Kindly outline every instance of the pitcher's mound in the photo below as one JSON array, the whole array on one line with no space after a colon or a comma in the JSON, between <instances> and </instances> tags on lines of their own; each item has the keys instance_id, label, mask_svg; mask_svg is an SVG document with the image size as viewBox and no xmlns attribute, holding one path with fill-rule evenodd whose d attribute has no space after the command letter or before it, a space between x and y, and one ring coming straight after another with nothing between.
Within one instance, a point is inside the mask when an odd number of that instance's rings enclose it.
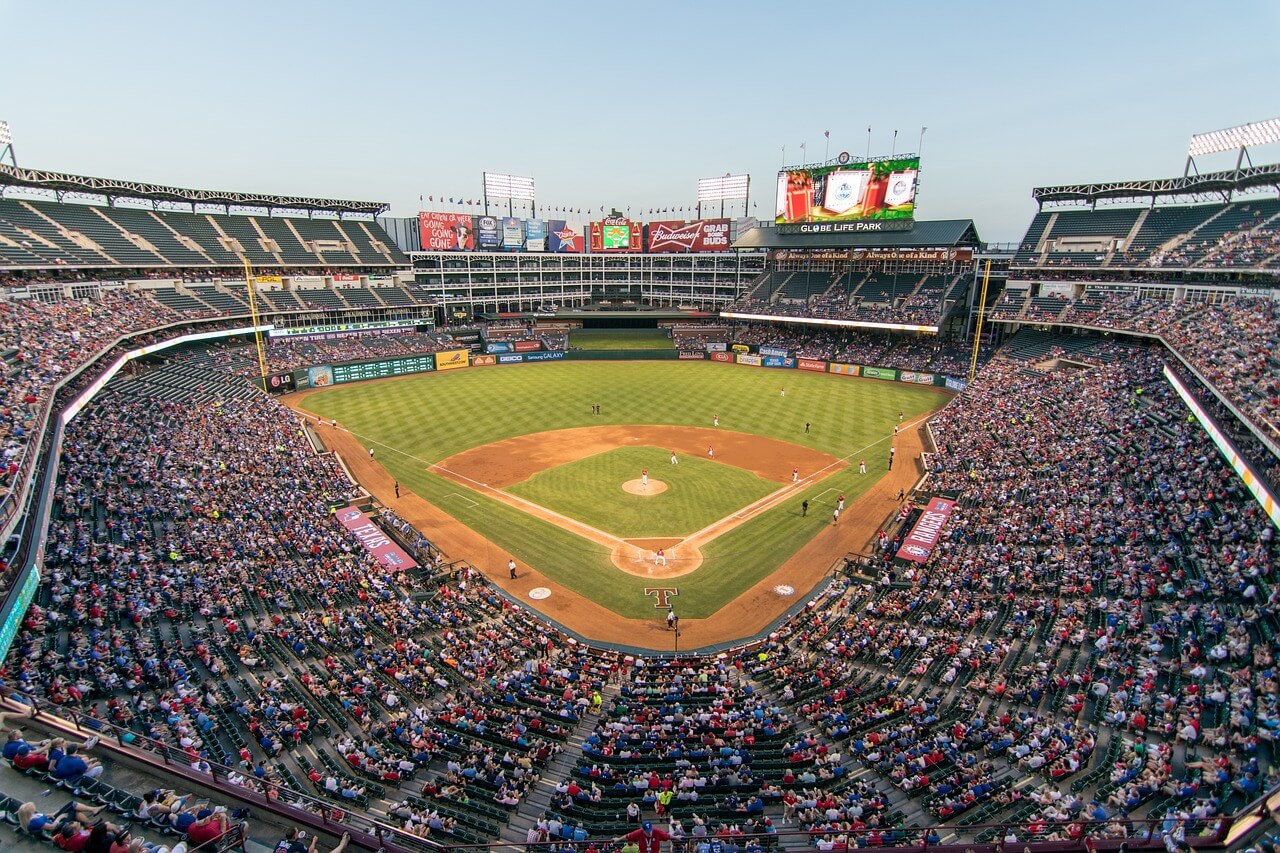
<instances>
[{"instance_id":1,"label":"pitcher's mound","mask_svg":"<svg viewBox=\"0 0 1280 853\"><path fill-rule=\"evenodd\" d=\"M635 479L627 481L622 484L622 488L626 493L644 496L653 496L661 493L667 490L668 486L664 482L649 478L647 485L643 485L641 479Z\"/></svg>"}]
</instances>

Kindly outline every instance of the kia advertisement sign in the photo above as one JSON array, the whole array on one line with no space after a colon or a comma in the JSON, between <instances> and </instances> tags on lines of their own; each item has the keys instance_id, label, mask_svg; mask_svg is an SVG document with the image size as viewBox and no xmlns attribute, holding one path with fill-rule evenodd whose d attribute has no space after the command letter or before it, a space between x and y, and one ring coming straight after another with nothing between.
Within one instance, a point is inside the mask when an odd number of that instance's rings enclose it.
<instances>
[{"instance_id":1,"label":"kia advertisement sign","mask_svg":"<svg viewBox=\"0 0 1280 853\"><path fill-rule=\"evenodd\" d=\"M734 359L734 355L728 352L722 351L715 351L710 353L710 360L723 363L732 363Z\"/></svg>"},{"instance_id":2,"label":"kia advertisement sign","mask_svg":"<svg viewBox=\"0 0 1280 853\"><path fill-rule=\"evenodd\" d=\"M546 239L546 251L553 253L583 253L585 244L585 235L583 223L563 220L548 220L546 224L547 228Z\"/></svg>"},{"instance_id":3,"label":"kia advertisement sign","mask_svg":"<svg viewBox=\"0 0 1280 853\"><path fill-rule=\"evenodd\" d=\"M692 222L672 221L651 222L648 227L648 252L655 253L705 252L726 251L730 248L730 219L711 219Z\"/></svg>"},{"instance_id":4,"label":"kia advertisement sign","mask_svg":"<svg viewBox=\"0 0 1280 853\"><path fill-rule=\"evenodd\" d=\"M943 529L954 509L954 501L935 497L930 502L898 550L897 556L917 563L926 562L939 540Z\"/></svg>"},{"instance_id":5,"label":"kia advertisement sign","mask_svg":"<svg viewBox=\"0 0 1280 853\"><path fill-rule=\"evenodd\" d=\"M379 527L375 524L360 510L354 506L349 506L336 511L337 519L383 567L389 570L399 571L417 567L417 563Z\"/></svg>"},{"instance_id":6,"label":"kia advertisement sign","mask_svg":"<svg viewBox=\"0 0 1280 853\"><path fill-rule=\"evenodd\" d=\"M419 212L420 237L423 251L475 251L476 247L475 226L474 217L462 214L430 212Z\"/></svg>"}]
</instances>

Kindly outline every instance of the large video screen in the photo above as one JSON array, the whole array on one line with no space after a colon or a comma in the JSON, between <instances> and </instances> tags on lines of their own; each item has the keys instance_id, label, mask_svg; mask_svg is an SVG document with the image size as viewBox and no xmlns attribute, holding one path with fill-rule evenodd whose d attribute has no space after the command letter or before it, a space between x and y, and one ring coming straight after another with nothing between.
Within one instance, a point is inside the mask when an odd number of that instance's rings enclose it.
<instances>
[{"instance_id":1,"label":"large video screen","mask_svg":"<svg viewBox=\"0 0 1280 853\"><path fill-rule=\"evenodd\" d=\"M780 172L778 178L775 221L781 233L819 233L837 231L867 231L906 230L912 227L915 213L915 198L919 167L918 156L872 161L797 168Z\"/></svg>"},{"instance_id":2,"label":"large video screen","mask_svg":"<svg viewBox=\"0 0 1280 853\"><path fill-rule=\"evenodd\" d=\"M602 249L607 250L627 250L630 245L630 225L603 225L602 230Z\"/></svg>"}]
</instances>

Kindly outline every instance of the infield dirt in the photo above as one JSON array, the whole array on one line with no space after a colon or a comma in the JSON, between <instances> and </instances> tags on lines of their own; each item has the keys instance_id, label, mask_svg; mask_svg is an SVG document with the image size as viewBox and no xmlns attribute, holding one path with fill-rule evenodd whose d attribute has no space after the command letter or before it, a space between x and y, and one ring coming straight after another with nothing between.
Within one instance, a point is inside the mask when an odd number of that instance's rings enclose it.
<instances>
[{"instance_id":1,"label":"infield dirt","mask_svg":"<svg viewBox=\"0 0 1280 853\"><path fill-rule=\"evenodd\" d=\"M508 578L504 558L485 566L485 555L502 554L501 549L436 506L407 491L395 498L393 477L378 463L369 459L366 446L340 425L335 429L302 411L298 412L312 422L326 447L339 453L351 473L367 491L431 538L452 559L466 559L476 565L491 583L527 603L529 589L547 586L553 594L533 608L592 641L656 650L671 649L674 640L656 608L653 619L628 619L570 590L528 566L520 564L516 580ZM869 553L877 531L900 506L896 498L899 489L910 489L924 473L920 456L925 440L922 420L904 426L896 440L898 464L848 507L839 524L831 524L773 572L706 619L681 619L680 647L691 650L724 643L757 634L786 611L797 599L776 593L775 586L791 587L800 595L814 586L842 556L850 552ZM699 428L638 426L583 429L612 431L612 435L581 436L595 447L589 452L564 439L569 430L523 436L461 453L446 460L452 465L472 453L467 475L491 484L520 482L540 470L614 447L642 443L706 454L706 433L712 433L717 456L774 481L789 483L792 467L802 467L799 454L807 452L814 471L836 458L791 444L753 436ZM776 459L760 455L758 441L783 445L787 455ZM306 392L284 398L296 410ZM495 454L499 445L511 453ZM657 547L653 540L642 544Z\"/></svg>"}]
</instances>

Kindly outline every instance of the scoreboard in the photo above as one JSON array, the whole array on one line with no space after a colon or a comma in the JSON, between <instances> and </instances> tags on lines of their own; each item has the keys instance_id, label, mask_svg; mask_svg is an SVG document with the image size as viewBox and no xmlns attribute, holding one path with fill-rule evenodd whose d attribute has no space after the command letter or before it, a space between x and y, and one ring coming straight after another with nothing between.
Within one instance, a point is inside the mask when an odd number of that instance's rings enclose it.
<instances>
[{"instance_id":1,"label":"scoreboard","mask_svg":"<svg viewBox=\"0 0 1280 853\"><path fill-rule=\"evenodd\" d=\"M333 365L333 380L334 384L378 378L401 376L435 370L434 354L423 355L396 359L372 361L337 365Z\"/></svg>"}]
</instances>

